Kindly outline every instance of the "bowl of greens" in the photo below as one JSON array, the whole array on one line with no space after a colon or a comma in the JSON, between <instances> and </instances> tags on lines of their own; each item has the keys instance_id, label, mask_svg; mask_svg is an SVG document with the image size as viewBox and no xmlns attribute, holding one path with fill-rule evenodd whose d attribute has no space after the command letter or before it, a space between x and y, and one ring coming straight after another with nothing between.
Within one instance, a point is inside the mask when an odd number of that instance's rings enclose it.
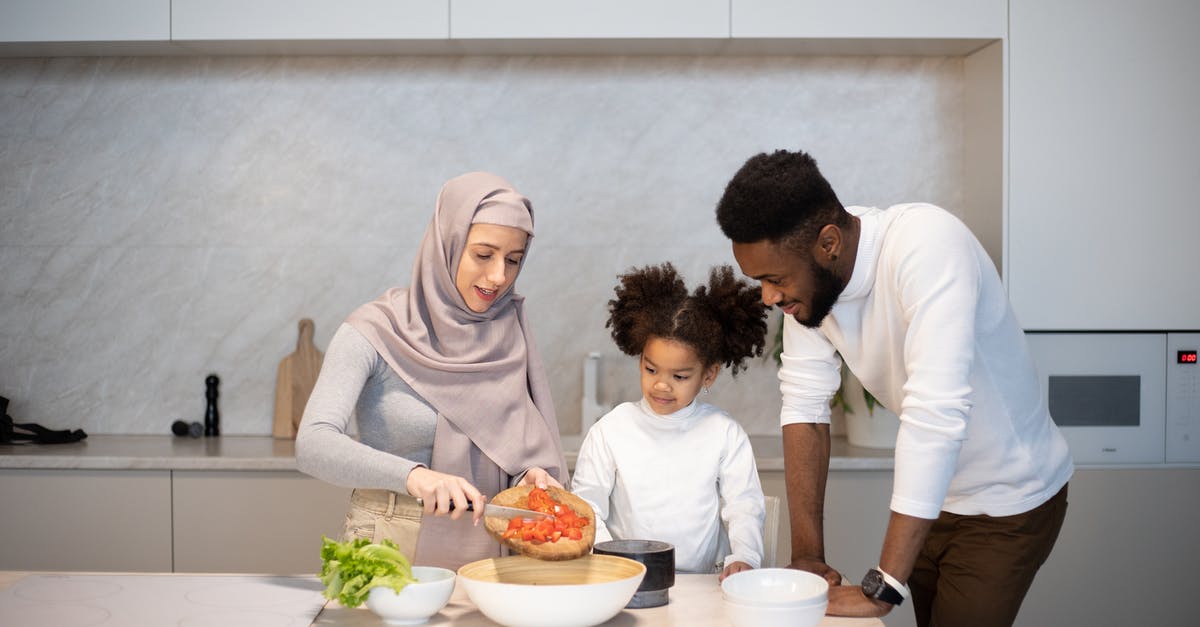
<instances>
[{"instance_id":1,"label":"bowl of greens","mask_svg":"<svg viewBox=\"0 0 1200 627\"><path fill-rule=\"evenodd\" d=\"M456 576L453 571L442 568L411 565L409 561L389 539L377 544L362 538L345 542L337 542L324 537L321 553L323 562L321 574L325 597L351 608L364 604L389 624L406 625L424 623L446 605L454 589Z\"/></svg>"}]
</instances>

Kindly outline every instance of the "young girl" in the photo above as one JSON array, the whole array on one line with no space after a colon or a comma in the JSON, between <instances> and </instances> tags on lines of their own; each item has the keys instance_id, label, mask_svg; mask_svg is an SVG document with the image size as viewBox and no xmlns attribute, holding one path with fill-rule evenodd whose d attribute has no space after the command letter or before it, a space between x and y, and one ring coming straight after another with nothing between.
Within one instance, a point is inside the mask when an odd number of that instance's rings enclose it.
<instances>
[{"instance_id":1,"label":"young girl","mask_svg":"<svg viewBox=\"0 0 1200 627\"><path fill-rule=\"evenodd\" d=\"M674 544L677 570L687 572L721 572L721 577L760 566L763 550L764 500L751 447L745 431L724 411L695 399L712 385L724 363L736 374L746 358L762 354L767 314L756 287L735 278L729 265L712 269L708 284L690 293L672 265L668 263L639 269L623 275L609 306L611 335L622 352L640 359L642 399L619 405L590 428L580 450L573 479L573 491L592 505L596 513L596 542L618 539L660 540Z\"/></svg>"}]
</instances>

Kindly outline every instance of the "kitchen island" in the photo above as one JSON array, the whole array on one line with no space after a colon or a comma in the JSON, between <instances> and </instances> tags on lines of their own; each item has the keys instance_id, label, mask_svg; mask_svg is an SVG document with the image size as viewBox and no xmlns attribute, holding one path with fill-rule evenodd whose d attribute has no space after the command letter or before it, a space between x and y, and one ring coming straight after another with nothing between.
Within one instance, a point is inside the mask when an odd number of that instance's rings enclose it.
<instances>
[{"instance_id":1,"label":"kitchen island","mask_svg":"<svg viewBox=\"0 0 1200 627\"><path fill-rule=\"evenodd\" d=\"M604 625L657 627L678 626L719 626L728 624L716 575L678 575L667 605L653 608L623 611ZM52 602L47 594L35 595L48 601L43 605L35 605L34 595L11 594L26 582L54 582L45 576L61 577L64 585L71 581L71 573L32 573L3 570L0 574L0 624L15 627L26 627L5 619L7 611L14 617L18 609L32 616L38 609L41 625L54 623L54 611L75 608L79 606ZM130 583L146 584L179 581L192 581L199 577L207 577L214 582L254 587L259 591L275 585L286 595L297 595L297 582L315 584L315 578L286 578L264 575L216 575L92 573L77 576L120 581L125 576ZM467 596L462 586L458 585L446 607L426 624L431 625L491 626L497 625L481 613ZM365 608L348 609L330 601L324 605L311 623L314 627L374 627L386 624L380 618ZM882 620L827 617L821 622L821 627L883 627ZM244 608L248 618L265 615L261 606ZM227 609L226 625L237 625L237 614ZM205 614L181 616L178 624L189 624L189 620ZM119 614L120 607L109 607L109 616L115 619ZM102 627L111 623L106 620L86 623ZM94 599L90 605L103 609L103 604ZM122 597L113 596L110 603L117 604Z\"/></svg>"}]
</instances>

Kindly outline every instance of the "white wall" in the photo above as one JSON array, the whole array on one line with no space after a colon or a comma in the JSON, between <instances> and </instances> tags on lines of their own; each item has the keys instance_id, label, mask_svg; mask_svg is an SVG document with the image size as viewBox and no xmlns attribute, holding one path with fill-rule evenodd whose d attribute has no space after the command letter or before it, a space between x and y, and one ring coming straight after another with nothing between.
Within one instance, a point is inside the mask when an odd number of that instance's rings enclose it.
<instances>
[{"instance_id":1,"label":"white wall","mask_svg":"<svg viewBox=\"0 0 1200 627\"><path fill-rule=\"evenodd\" d=\"M634 265L673 260L695 283L711 264L733 261L712 214L724 185L745 159L759 151L788 147L812 151L847 205L931 201L958 212L963 204L964 60L954 57L609 57L188 57L0 59L0 390L16 419L97 433L167 433L172 419L202 420L206 374L222 376L220 406L226 434L270 434L276 366L295 346L297 320L312 317L321 349L349 310L408 278L412 258L442 181L465 171L484 168L506 176L534 201L538 233L518 289L527 296L530 315L548 367L563 433L578 433L582 359L593 349L605 354L604 402L613 403L637 397L635 366L614 348L603 323L616 274ZM756 433L777 432L778 394L773 365L757 365L733 386L726 372L711 397Z\"/></svg>"}]
</instances>

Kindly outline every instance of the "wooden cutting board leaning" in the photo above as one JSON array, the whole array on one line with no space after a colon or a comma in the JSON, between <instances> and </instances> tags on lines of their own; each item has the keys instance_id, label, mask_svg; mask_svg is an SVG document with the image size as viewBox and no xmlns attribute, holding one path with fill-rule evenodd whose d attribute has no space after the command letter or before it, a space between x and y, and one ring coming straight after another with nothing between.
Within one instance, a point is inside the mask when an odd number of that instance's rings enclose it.
<instances>
[{"instance_id":1,"label":"wooden cutting board leaning","mask_svg":"<svg viewBox=\"0 0 1200 627\"><path fill-rule=\"evenodd\" d=\"M314 386L323 361L323 355L313 343L314 325L313 320L305 318L299 321L299 332L296 350L281 361L278 368L273 427L273 437L283 439L294 439L306 404Z\"/></svg>"}]
</instances>

